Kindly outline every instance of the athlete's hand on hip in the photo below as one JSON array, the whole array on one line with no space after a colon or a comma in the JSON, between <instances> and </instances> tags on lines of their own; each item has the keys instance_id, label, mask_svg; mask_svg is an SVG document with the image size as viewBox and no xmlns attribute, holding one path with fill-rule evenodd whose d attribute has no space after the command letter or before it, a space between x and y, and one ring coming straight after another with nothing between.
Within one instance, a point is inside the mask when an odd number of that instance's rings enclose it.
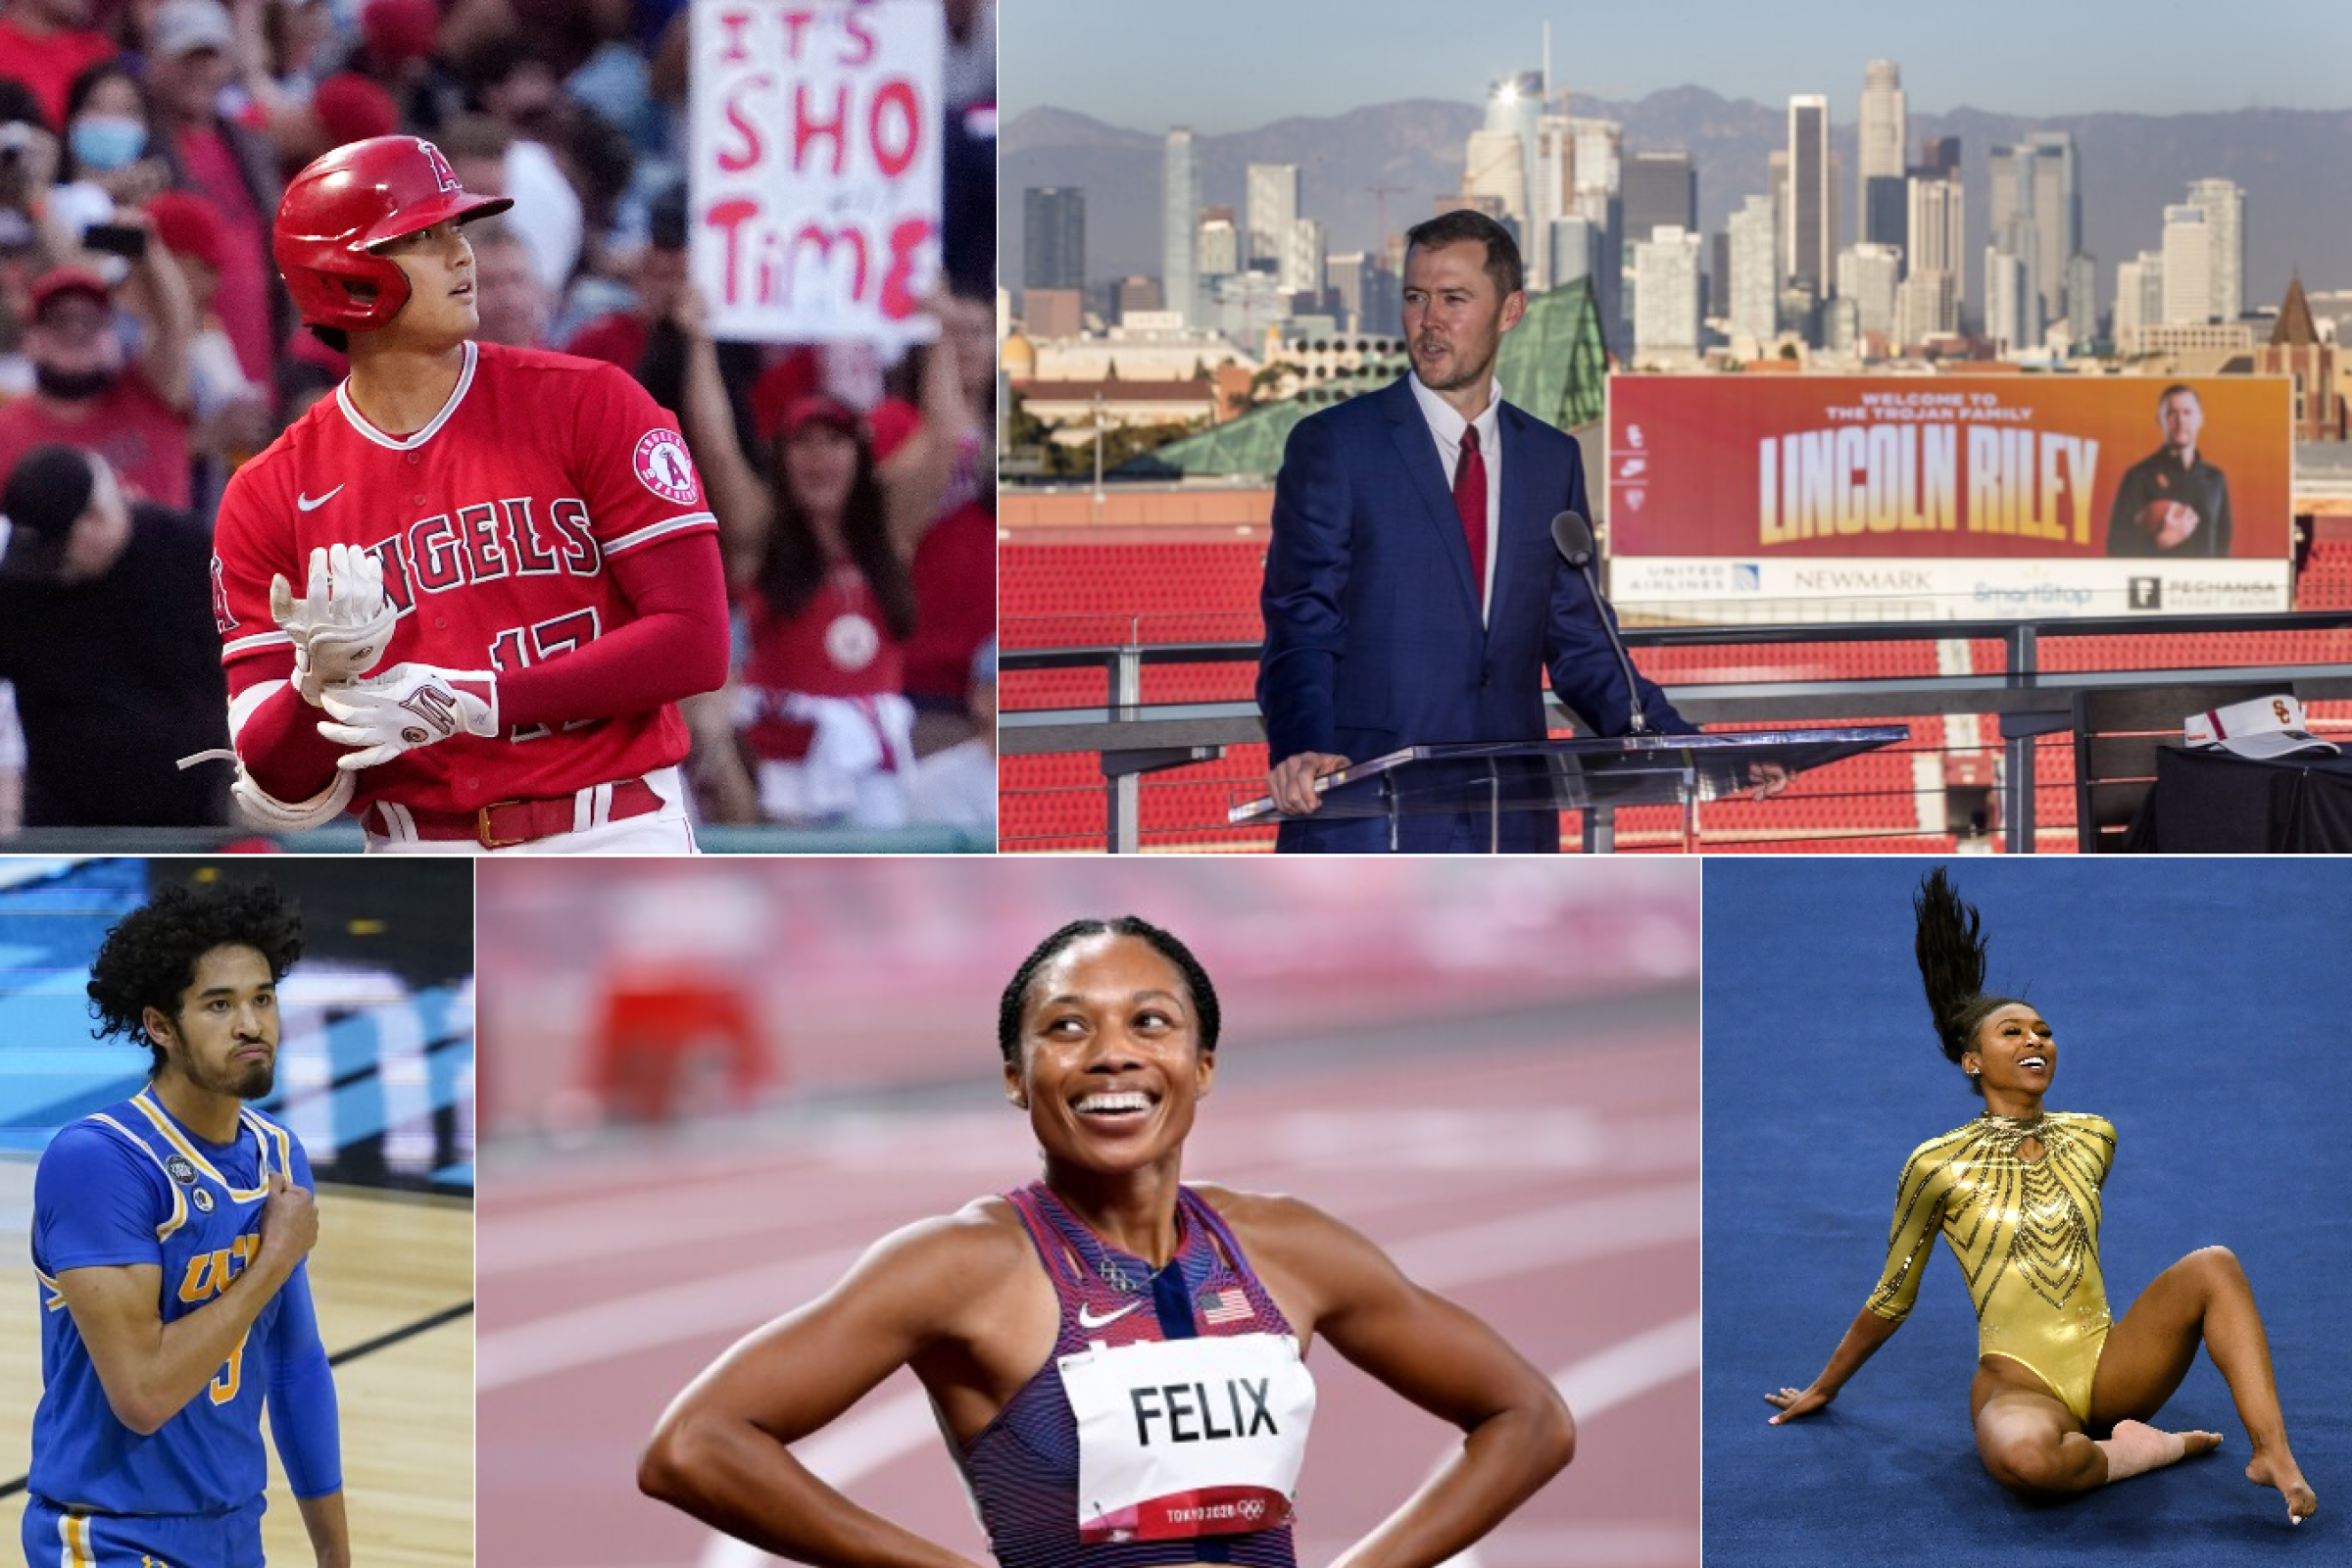
<instances>
[{"instance_id":1,"label":"athlete's hand on hip","mask_svg":"<svg viewBox=\"0 0 2352 1568\"><path fill-rule=\"evenodd\" d=\"M312 550L305 596L297 602L284 574L273 575L270 590L271 616L293 641L296 658L294 685L304 701L318 708L324 687L358 680L379 662L392 636L398 611L384 596L380 559L361 548L340 544Z\"/></svg>"},{"instance_id":2,"label":"athlete's hand on hip","mask_svg":"<svg viewBox=\"0 0 2352 1568\"><path fill-rule=\"evenodd\" d=\"M318 722L319 735L343 745L362 748L339 759L338 767L352 771L387 762L412 750L441 742L459 734L494 738L499 732L495 675L488 671L462 671L404 662L379 675L324 690L322 703L332 719Z\"/></svg>"},{"instance_id":3,"label":"athlete's hand on hip","mask_svg":"<svg viewBox=\"0 0 2352 1568\"><path fill-rule=\"evenodd\" d=\"M309 1252L318 1239L318 1223L314 1196L310 1191L294 1185L282 1170L269 1175L269 1194L258 1225L262 1249L287 1250L296 1261Z\"/></svg>"},{"instance_id":4,"label":"athlete's hand on hip","mask_svg":"<svg viewBox=\"0 0 2352 1568\"><path fill-rule=\"evenodd\" d=\"M1767 1401L1779 1407L1781 1412L1768 1420L1768 1424L1783 1424L1824 1407L1834 1400L1836 1392L1824 1392L1815 1386L1800 1390L1787 1386L1777 1393L1769 1393L1764 1396Z\"/></svg>"}]
</instances>

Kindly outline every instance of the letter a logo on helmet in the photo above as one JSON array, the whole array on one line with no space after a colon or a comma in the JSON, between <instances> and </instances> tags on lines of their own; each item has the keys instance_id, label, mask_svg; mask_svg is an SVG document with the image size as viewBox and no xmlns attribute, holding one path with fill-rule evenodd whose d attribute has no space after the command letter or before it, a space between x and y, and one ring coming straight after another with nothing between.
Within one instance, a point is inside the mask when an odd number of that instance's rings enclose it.
<instances>
[{"instance_id":1,"label":"letter a logo on helmet","mask_svg":"<svg viewBox=\"0 0 2352 1568\"><path fill-rule=\"evenodd\" d=\"M279 270L305 323L353 330L374 329L392 320L409 297L408 277L394 261L374 253L374 247L457 218L461 221L501 212L513 204L506 198L468 195L440 149L416 136L389 135L354 142L327 153L304 169L288 186L273 223L272 250Z\"/></svg>"}]
</instances>

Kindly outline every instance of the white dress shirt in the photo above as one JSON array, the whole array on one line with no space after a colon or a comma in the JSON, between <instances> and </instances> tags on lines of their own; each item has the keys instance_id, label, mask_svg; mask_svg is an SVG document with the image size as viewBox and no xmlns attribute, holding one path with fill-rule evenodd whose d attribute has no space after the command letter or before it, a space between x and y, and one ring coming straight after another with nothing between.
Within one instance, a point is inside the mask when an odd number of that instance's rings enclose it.
<instances>
[{"instance_id":1,"label":"white dress shirt","mask_svg":"<svg viewBox=\"0 0 2352 1568\"><path fill-rule=\"evenodd\" d=\"M1482 624L1492 604L1498 536L1501 470L1498 411L1503 395L1498 378L1491 380L1487 405L1476 420L1467 420L1446 401L1422 383L1417 374L1407 374L1412 392L1435 441L1443 472L1449 493L1460 461L1463 429L1476 425L1480 451L1485 463L1487 486L1486 518L1485 580L1479 585Z\"/></svg>"}]
</instances>

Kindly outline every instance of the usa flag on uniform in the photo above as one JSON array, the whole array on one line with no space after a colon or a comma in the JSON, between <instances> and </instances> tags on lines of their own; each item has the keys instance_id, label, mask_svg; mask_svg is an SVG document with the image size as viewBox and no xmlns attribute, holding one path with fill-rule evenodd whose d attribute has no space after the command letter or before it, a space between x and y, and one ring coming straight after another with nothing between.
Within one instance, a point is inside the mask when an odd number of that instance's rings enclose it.
<instances>
[{"instance_id":1,"label":"usa flag on uniform","mask_svg":"<svg viewBox=\"0 0 2352 1568\"><path fill-rule=\"evenodd\" d=\"M1197 1303L1201 1321L1209 1326L1250 1319L1254 1313L1245 1293L1239 1289L1228 1288L1220 1291L1201 1293Z\"/></svg>"}]
</instances>

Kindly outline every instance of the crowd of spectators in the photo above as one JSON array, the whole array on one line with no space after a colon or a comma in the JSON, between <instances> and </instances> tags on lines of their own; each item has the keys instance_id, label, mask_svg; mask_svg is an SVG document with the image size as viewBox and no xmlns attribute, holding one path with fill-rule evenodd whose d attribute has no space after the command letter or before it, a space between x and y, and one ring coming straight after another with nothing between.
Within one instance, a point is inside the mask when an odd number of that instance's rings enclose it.
<instances>
[{"instance_id":1,"label":"crowd of spectators","mask_svg":"<svg viewBox=\"0 0 2352 1568\"><path fill-rule=\"evenodd\" d=\"M0 836L23 826L156 825L226 820L223 792L177 778L125 731L195 751L226 741L208 589L188 571L189 543L205 544L226 477L342 378L342 356L300 327L270 259L270 226L287 177L331 146L398 131L435 140L468 191L512 197L509 213L472 225L481 338L619 364L679 417L720 526L738 614L730 686L689 706L696 806L705 822L884 826L930 820L987 832L995 817L994 0L946 0L945 233L936 341L894 356L875 343L712 343L688 270L688 0L0 0L0 484L10 515L0 521ZM111 657L98 660L74 626L103 626Z\"/></svg>"}]
</instances>

